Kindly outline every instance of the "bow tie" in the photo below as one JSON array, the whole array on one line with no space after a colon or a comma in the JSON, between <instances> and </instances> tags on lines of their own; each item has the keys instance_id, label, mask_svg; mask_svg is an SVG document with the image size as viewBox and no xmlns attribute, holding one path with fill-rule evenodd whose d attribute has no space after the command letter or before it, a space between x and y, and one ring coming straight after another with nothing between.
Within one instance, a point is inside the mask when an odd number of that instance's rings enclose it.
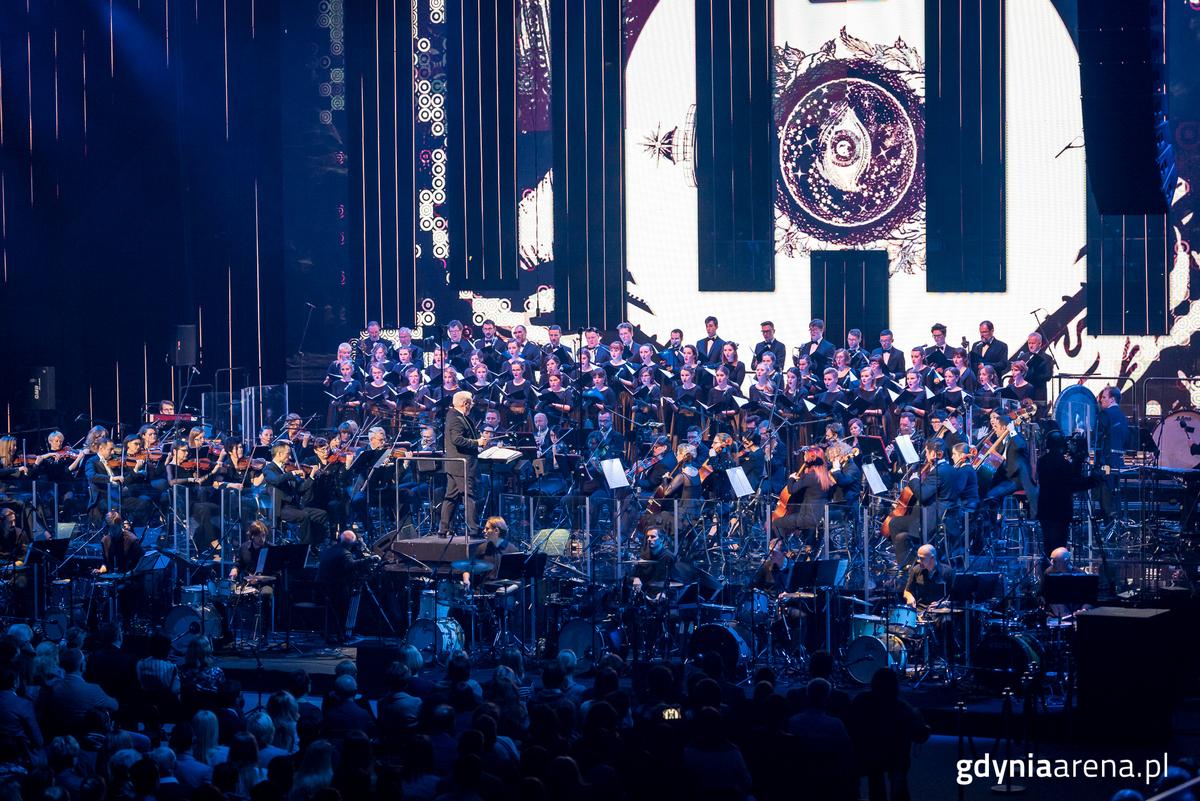
<instances>
[{"instance_id":1,"label":"bow tie","mask_svg":"<svg viewBox=\"0 0 1200 801\"><path fill-rule=\"evenodd\" d=\"M715 341L716 336L710 336L706 338L706 341L711 342Z\"/></svg>"}]
</instances>

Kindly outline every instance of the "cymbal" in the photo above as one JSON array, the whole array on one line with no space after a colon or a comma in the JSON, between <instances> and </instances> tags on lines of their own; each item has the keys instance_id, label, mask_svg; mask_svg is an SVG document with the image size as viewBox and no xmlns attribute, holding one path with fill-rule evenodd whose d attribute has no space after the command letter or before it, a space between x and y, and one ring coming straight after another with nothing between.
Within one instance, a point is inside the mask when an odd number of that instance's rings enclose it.
<instances>
[{"instance_id":1,"label":"cymbal","mask_svg":"<svg viewBox=\"0 0 1200 801\"><path fill-rule=\"evenodd\" d=\"M477 573L488 572L494 568L493 563L478 559L465 559L455 561L451 563L451 568L457 572L469 572L473 574Z\"/></svg>"},{"instance_id":2,"label":"cymbal","mask_svg":"<svg viewBox=\"0 0 1200 801\"><path fill-rule=\"evenodd\" d=\"M634 560L629 560L621 561L620 564L627 565L658 565L658 560L648 560L636 559Z\"/></svg>"},{"instance_id":3,"label":"cymbal","mask_svg":"<svg viewBox=\"0 0 1200 801\"><path fill-rule=\"evenodd\" d=\"M686 585L682 582L678 581L670 581L668 582L645 582L647 586L658 588L681 589Z\"/></svg>"}]
</instances>

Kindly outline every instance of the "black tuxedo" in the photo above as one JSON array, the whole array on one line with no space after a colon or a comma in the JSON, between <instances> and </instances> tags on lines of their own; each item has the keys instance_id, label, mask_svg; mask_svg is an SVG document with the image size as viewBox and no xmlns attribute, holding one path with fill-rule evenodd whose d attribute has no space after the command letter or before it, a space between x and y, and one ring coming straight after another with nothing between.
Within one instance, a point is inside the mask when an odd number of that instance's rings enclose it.
<instances>
[{"instance_id":1,"label":"black tuxedo","mask_svg":"<svg viewBox=\"0 0 1200 801\"><path fill-rule=\"evenodd\" d=\"M1009 359L1010 364L1018 360L1025 361L1029 369L1025 379L1035 387L1034 400L1046 400L1048 382L1053 376L1054 369L1056 365L1052 356L1045 349L1038 351L1037 356L1041 357L1036 364L1029 364L1032 356L1025 344L1018 352Z\"/></svg>"},{"instance_id":2,"label":"black tuxedo","mask_svg":"<svg viewBox=\"0 0 1200 801\"><path fill-rule=\"evenodd\" d=\"M722 349L725 341L717 335L710 344L707 338L699 340L696 344L700 364L715 364L720 362Z\"/></svg>"},{"instance_id":3,"label":"black tuxedo","mask_svg":"<svg viewBox=\"0 0 1200 801\"><path fill-rule=\"evenodd\" d=\"M494 337L490 344L481 338L474 343L474 348L482 352L484 361L493 372L497 371L499 366L507 357L507 351L506 342L499 337Z\"/></svg>"},{"instance_id":4,"label":"black tuxedo","mask_svg":"<svg viewBox=\"0 0 1200 801\"><path fill-rule=\"evenodd\" d=\"M833 361L836 348L827 340L823 338L820 342L810 341L800 348L800 355L809 357L812 372L819 375L827 367L833 366Z\"/></svg>"},{"instance_id":5,"label":"black tuxedo","mask_svg":"<svg viewBox=\"0 0 1200 801\"><path fill-rule=\"evenodd\" d=\"M608 362L611 358L607 347L602 344L593 349L586 346L581 349L589 352L591 366L595 367Z\"/></svg>"},{"instance_id":6,"label":"black tuxedo","mask_svg":"<svg viewBox=\"0 0 1200 801\"><path fill-rule=\"evenodd\" d=\"M468 536L477 536L479 528L476 501L479 478L478 454L480 450L478 443L479 434L473 422L454 407L447 410L444 432L445 457L454 461L447 461L444 468L448 481L441 512L439 535L447 535L460 499L465 499L465 511Z\"/></svg>"},{"instance_id":7,"label":"black tuxedo","mask_svg":"<svg viewBox=\"0 0 1200 801\"><path fill-rule=\"evenodd\" d=\"M997 377L1006 372L1008 363L1008 348L1006 344L994 337L991 342L986 345L981 341L974 344L970 352L970 362L972 369L976 370L982 364L990 364L994 366L997 372Z\"/></svg>"},{"instance_id":8,"label":"black tuxedo","mask_svg":"<svg viewBox=\"0 0 1200 801\"><path fill-rule=\"evenodd\" d=\"M776 338L770 342L762 341L756 344L751 365L751 369L755 368L765 352L769 351L774 355L776 367L782 366L786 355L786 346Z\"/></svg>"},{"instance_id":9,"label":"black tuxedo","mask_svg":"<svg viewBox=\"0 0 1200 801\"><path fill-rule=\"evenodd\" d=\"M881 365L884 373L890 376L894 376L903 375L906 369L906 364L904 354L898 349L893 346L885 352L880 347L872 351L872 356L878 355L883 357L883 361Z\"/></svg>"},{"instance_id":10,"label":"black tuxedo","mask_svg":"<svg viewBox=\"0 0 1200 801\"><path fill-rule=\"evenodd\" d=\"M313 485L310 479L298 477L286 472L273 461L268 461L262 471L265 482L272 488L275 514L276 519L297 525L299 541L306 544L319 544L325 540L327 531L328 515L325 510L305 507L301 505L304 496Z\"/></svg>"}]
</instances>

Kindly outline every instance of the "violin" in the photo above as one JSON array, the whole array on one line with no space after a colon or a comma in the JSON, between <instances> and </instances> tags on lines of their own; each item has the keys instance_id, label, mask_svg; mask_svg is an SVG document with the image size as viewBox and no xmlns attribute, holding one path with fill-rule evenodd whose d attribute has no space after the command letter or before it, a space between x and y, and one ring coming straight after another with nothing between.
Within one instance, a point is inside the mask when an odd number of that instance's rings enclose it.
<instances>
[{"instance_id":1,"label":"violin","mask_svg":"<svg viewBox=\"0 0 1200 801\"><path fill-rule=\"evenodd\" d=\"M56 460L63 459L74 459L79 457L83 452L70 448L63 448L57 451L50 451L38 458L52 458ZM27 459L32 457L23 457Z\"/></svg>"},{"instance_id":2,"label":"violin","mask_svg":"<svg viewBox=\"0 0 1200 801\"><path fill-rule=\"evenodd\" d=\"M260 470L264 468L267 461L265 458L257 458L243 457L233 466L240 471L245 471L249 469Z\"/></svg>"},{"instance_id":3,"label":"violin","mask_svg":"<svg viewBox=\"0 0 1200 801\"><path fill-rule=\"evenodd\" d=\"M185 471L208 471L212 469L215 460L208 458L203 458L199 460L193 459L186 459L177 466Z\"/></svg>"}]
</instances>

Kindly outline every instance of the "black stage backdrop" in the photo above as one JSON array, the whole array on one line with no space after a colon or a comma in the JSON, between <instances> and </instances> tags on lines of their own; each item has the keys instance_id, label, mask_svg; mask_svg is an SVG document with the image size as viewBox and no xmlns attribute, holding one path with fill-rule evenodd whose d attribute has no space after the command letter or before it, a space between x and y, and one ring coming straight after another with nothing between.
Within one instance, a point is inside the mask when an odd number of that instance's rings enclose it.
<instances>
[{"instance_id":1,"label":"black stage backdrop","mask_svg":"<svg viewBox=\"0 0 1200 801\"><path fill-rule=\"evenodd\" d=\"M102 2L6 3L0 6L0 82L3 88L0 152L4 323L0 326L6 430L27 426L24 369L37 366L56 367L57 406L70 420L43 414L43 423L71 424L81 411L93 419L136 424L142 404L179 394L169 359L177 325L198 325L198 369L187 404L197 401L203 384L277 383L283 379L285 354L281 203L280 32L278 3L138 3ZM83 422L68 429L73 438Z\"/></svg>"}]
</instances>

